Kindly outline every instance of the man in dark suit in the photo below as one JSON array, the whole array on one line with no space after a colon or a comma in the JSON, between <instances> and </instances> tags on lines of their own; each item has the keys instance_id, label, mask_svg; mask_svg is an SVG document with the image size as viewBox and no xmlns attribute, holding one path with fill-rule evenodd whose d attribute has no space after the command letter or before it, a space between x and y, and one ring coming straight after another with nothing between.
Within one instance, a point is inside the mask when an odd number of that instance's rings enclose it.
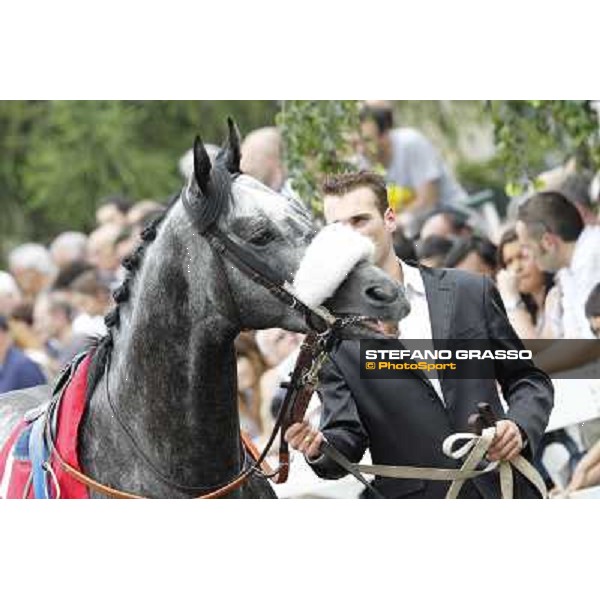
<instances>
[{"instance_id":1,"label":"man in dark suit","mask_svg":"<svg viewBox=\"0 0 600 600\"><path fill-rule=\"evenodd\" d=\"M292 447L303 452L316 474L329 479L342 477L347 473L320 450L325 439L352 462L359 462L368 447L374 464L445 468L460 468L459 462L444 455L441 444L452 433L468 431L468 420L480 402L488 402L499 419L496 425L496 435L488 453L489 461L508 460L521 454L530 461L546 427L553 404L553 387L548 377L528 360L494 360L495 379L460 379L453 377L429 377L416 370L401 379L360 379L359 341L343 341L334 348L322 372L319 393L323 403L322 421L318 432L305 422L292 425L286 432L286 438ZM493 349L523 349L521 342L510 325L500 296L490 279L455 269L434 269L412 266L399 260L394 253L392 235L396 228L395 214L388 206L384 180L372 172L331 176L324 185L324 209L327 222L344 222L370 238L375 244L375 263L403 284L411 306L411 313L399 323L399 336L408 344L411 339L430 340L433 349L442 346L445 340L484 340ZM374 487L385 497L444 498L449 482L375 477ZM497 474L489 473L465 484L459 497L494 498L500 495ZM519 475L515 479L515 497L538 497L534 488ZM496 380L510 409L505 414L498 395Z\"/></svg>"}]
</instances>

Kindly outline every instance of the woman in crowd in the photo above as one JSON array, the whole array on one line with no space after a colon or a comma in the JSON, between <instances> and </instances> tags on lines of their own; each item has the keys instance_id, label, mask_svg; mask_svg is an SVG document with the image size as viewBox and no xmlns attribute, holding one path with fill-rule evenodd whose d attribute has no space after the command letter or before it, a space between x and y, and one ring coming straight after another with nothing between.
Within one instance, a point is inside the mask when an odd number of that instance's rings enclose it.
<instances>
[{"instance_id":1,"label":"woman in crowd","mask_svg":"<svg viewBox=\"0 0 600 600\"><path fill-rule=\"evenodd\" d=\"M554 291L549 297L549 293L553 286L553 274L543 272L539 269L529 251L519 243L515 229L511 228L504 232L498 246L498 263L501 269L497 275L496 281L511 323L519 336L524 339L530 339L546 337L553 337L551 319L546 317L553 302Z\"/></svg>"}]
</instances>

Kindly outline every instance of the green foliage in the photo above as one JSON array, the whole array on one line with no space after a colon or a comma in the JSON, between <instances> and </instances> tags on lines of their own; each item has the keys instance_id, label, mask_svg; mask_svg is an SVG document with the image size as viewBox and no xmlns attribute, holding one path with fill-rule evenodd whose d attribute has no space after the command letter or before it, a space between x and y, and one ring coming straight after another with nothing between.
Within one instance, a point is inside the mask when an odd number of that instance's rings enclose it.
<instances>
[{"instance_id":1,"label":"green foliage","mask_svg":"<svg viewBox=\"0 0 600 600\"><path fill-rule=\"evenodd\" d=\"M356 101L285 101L276 119L277 124L281 129L284 142L284 155L288 173L295 191L310 207L316 216L322 215L322 201L319 187L325 174L337 173L355 170L357 166L351 162L353 151L351 140L358 130L358 105Z\"/></svg>"},{"instance_id":2,"label":"green foliage","mask_svg":"<svg viewBox=\"0 0 600 600\"><path fill-rule=\"evenodd\" d=\"M76 102L51 102L46 120L38 125L30 138L30 148L24 164L23 183L28 207L40 215L47 230L53 232L67 224L73 229L87 228L93 225L96 202L102 195L116 192L141 196L152 196L157 190L161 193L176 185L177 179L175 160L160 162L164 157L158 148L141 148L136 139L138 114L134 107L114 102Z\"/></svg>"},{"instance_id":3,"label":"green foliage","mask_svg":"<svg viewBox=\"0 0 600 600\"><path fill-rule=\"evenodd\" d=\"M504 168L507 193L512 196L521 193L526 185L536 185L535 175L549 166L546 162L548 155L553 156L555 163L563 163L570 158L575 157L578 169L595 171L600 168L600 138L597 114L589 101L550 101L533 100L529 101L489 101L488 105L494 124L494 131L498 157Z\"/></svg>"},{"instance_id":4,"label":"green foliage","mask_svg":"<svg viewBox=\"0 0 600 600\"><path fill-rule=\"evenodd\" d=\"M107 195L121 193L135 200L146 198L161 200L180 189L181 180L178 170L178 159L192 144L194 136L199 132L205 142L219 143L225 138L227 115L235 117L242 132L273 123L278 107L274 101L18 101L5 101L0 105L0 252L26 239L47 242L60 231L71 229L88 231L93 227L98 200Z\"/></svg>"}]
</instances>

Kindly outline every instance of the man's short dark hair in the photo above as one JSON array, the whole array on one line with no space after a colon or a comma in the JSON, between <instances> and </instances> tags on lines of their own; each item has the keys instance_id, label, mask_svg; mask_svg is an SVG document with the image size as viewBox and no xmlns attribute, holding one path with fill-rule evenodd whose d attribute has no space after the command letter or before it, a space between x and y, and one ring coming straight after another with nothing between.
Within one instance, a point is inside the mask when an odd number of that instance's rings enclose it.
<instances>
[{"instance_id":1,"label":"man's short dark hair","mask_svg":"<svg viewBox=\"0 0 600 600\"><path fill-rule=\"evenodd\" d=\"M445 237L436 235L432 235L417 243L417 256L419 260L435 258L445 258L446 256L453 246L453 241Z\"/></svg>"},{"instance_id":2,"label":"man's short dark hair","mask_svg":"<svg viewBox=\"0 0 600 600\"><path fill-rule=\"evenodd\" d=\"M376 106L365 104L361 108L359 114L359 119L361 123L371 120L376 124L378 131L380 135L392 129L394 125L393 112L391 107L383 106Z\"/></svg>"},{"instance_id":3,"label":"man's short dark hair","mask_svg":"<svg viewBox=\"0 0 600 600\"><path fill-rule=\"evenodd\" d=\"M566 198L562 193L555 191L544 191L535 194L529 198L518 208L518 218L528 227L544 226L545 230L558 236L565 242L573 242L577 240L584 227L583 220L575 205Z\"/></svg>"},{"instance_id":4,"label":"man's short dark hair","mask_svg":"<svg viewBox=\"0 0 600 600\"><path fill-rule=\"evenodd\" d=\"M588 319L594 317L600 317L600 281L594 288L591 292L586 302L585 307L585 314Z\"/></svg>"},{"instance_id":5,"label":"man's short dark hair","mask_svg":"<svg viewBox=\"0 0 600 600\"><path fill-rule=\"evenodd\" d=\"M446 258L445 266L449 268L454 268L468 256L472 252L476 253L482 260L487 265L494 271L497 267L497 252L496 247L489 239L475 235L465 238L461 238L455 241L451 249Z\"/></svg>"},{"instance_id":6,"label":"man's short dark hair","mask_svg":"<svg viewBox=\"0 0 600 600\"><path fill-rule=\"evenodd\" d=\"M352 172L330 175L326 178L322 186L322 190L325 195L341 196L362 187L368 188L375 194L377 201L377 207L382 215L389 209L387 190L385 180L378 174L368 171Z\"/></svg>"}]
</instances>

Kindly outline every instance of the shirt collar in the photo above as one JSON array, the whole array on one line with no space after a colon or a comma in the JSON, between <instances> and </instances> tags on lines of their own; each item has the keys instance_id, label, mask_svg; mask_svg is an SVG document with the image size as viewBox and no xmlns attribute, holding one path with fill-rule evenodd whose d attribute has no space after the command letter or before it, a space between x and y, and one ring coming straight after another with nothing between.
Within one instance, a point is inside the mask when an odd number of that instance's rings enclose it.
<instances>
[{"instance_id":1,"label":"shirt collar","mask_svg":"<svg viewBox=\"0 0 600 600\"><path fill-rule=\"evenodd\" d=\"M405 287L410 287L414 291L420 294L425 294L425 290L423 280L419 269L408 264L400 259L398 259L403 272L403 280Z\"/></svg>"}]
</instances>

